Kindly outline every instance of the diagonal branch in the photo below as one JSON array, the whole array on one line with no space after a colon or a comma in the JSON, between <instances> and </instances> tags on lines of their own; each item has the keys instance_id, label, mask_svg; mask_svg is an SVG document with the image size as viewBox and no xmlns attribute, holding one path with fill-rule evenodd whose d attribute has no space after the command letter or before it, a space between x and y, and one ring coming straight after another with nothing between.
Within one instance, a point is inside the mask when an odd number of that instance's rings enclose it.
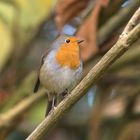
<instances>
[{"instance_id":1,"label":"diagonal branch","mask_svg":"<svg viewBox=\"0 0 140 140\"><path fill-rule=\"evenodd\" d=\"M132 17L130 21L129 21L122 34L122 35L126 35L127 34L135 27L137 23L140 19L140 6L138 9Z\"/></svg>"},{"instance_id":2,"label":"diagonal branch","mask_svg":"<svg viewBox=\"0 0 140 140\"><path fill-rule=\"evenodd\" d=\"M42 138L54 125L59 119L61 119L65 112L69 110L79 99L83 97L91 86L96 83L103 74L107 71L111 64L124 54L124 53L129 47L131 45L136 41L137 41L140 36L140 24L139 24L130 32L125 36L120 36L119 40L117 42L103 57L89 72L81 82L77 86L71 93L68 97L67 97L56 107L54 111L51 112L49 116L42 121L38 126L31 134L26 140L37 140Z\"/></svg>"}]
</instances>

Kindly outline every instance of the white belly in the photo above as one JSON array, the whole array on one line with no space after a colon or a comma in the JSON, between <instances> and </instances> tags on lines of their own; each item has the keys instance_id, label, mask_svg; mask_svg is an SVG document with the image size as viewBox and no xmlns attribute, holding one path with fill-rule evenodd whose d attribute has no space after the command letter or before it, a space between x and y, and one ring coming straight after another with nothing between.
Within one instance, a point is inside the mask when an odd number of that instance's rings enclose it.
<instances>
[{"instance_id":1,"label":"white belly","mask_svg":"<svg viewBox=\"0 0 140 140\"><path fill-rule=\"evenodd\" d=\"M74 88L81 78L82 74L82 65L80 65L77 69L73 70L68 68L69 67L60 67L56 62L53 56L56 55L52 52L46 59L40 71L40 79L41 83L42 83L49 93L53 93L60 94L66 90L66 89L71 90Z\"/></svg>"}]
</instances>

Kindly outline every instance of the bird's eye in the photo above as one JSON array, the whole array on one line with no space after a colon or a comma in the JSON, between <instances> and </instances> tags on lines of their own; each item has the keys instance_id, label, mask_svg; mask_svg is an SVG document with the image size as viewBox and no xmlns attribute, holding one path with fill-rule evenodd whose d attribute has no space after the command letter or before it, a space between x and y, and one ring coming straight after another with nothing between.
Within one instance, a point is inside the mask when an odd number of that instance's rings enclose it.
<instances>
[{"instance_id":1,"label":"bird's eye","mask_svg":"<svg viewBox=\"0 0 140 140\"><path fill-rule=\"evenodd\" d=\"M68 43L70 42L70 39L66 39L65 42Z\"/></svg>"}]
</instances>

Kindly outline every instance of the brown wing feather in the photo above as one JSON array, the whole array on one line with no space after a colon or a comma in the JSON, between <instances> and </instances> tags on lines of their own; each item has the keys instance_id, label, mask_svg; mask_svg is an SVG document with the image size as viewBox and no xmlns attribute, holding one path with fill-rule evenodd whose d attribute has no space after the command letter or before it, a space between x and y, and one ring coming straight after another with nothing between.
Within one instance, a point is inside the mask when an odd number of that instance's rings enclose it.
<instances>
[{"instance_id":1,"label":"brown wing feather","mask_svg":"<svg viewBox=\"0 0 140 140\"><path fill-rule=\"evenodd\" d=\"M34 93L36 93L38 90L40 86L40 81L39 76L40 70L43 64L44 64L44 60L46 56L47 56L50 51L50 49L48 49L46 53L45 52L45 56L44 54L41 58L40 66L38 72L37 76L38 75L35 85L34 89Z\"/></svg>"}]
</instances>

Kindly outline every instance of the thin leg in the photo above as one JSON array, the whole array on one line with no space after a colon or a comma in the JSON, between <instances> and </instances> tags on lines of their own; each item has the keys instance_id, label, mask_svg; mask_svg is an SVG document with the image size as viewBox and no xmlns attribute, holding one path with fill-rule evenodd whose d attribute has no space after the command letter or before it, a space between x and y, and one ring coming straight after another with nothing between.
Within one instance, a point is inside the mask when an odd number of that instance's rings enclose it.
<instances>
[{"instance_id":1,"label":"thin leg","mask_svg":"<svg viewBox=\"0 0 140 140\"><path fill-rule=\"evenodd\" d=\"M57 101L55 95L52 100L52 109L55 107L57 102L55 101Z\"/></svg>"},{"instance_id":2,"label":"thin leg","mask_svg":"<svg viewBox=\"0 0 140 140\"><path fill-rule=\"evenodd\" d=\"M48 95L47 100L47 106L45 116L46 117L52 109L53 100L51 99L50 94L46 94Z\"/></svg>"},{"instance_id":3,"label":"thin leg","mask_svg":"<svg viewBox=\"0 0 140 140\"><path fill-rule=\"evenodd\" d=\"M49 101L48 99L48 104L46 110L45 117L48 115L52 108L52 101Z\"/></svg>"},{"instance_id":4,"label":"thin leg","mask_svg":"<svg viewBox=\"0 0 140 140\"><path fill-rule=\"evenodd\" d=\"M55 95L52 100L49 100L48 98L48 105L46 111L45 118L51 111L52 110L55 108L57 102L55 101L57 101L55 97Z\"/></svg>"}]
</instances>

